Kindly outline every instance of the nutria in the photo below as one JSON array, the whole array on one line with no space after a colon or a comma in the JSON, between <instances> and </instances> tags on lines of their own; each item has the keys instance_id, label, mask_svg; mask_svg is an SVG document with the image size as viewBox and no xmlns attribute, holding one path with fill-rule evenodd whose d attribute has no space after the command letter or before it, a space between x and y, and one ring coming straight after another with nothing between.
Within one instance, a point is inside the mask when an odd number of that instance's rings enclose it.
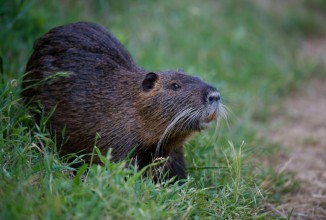
<instances>
[{"instance_id":1,"label":"nutria","mask_svg":"<svg viewBox=\"0 0 326 220\"><path fill-rule=\"evenodd\" d=\"M222 114L222 105L220 101L220 96L216 89L197 78L187 75L182 71L171 71L149 72L137 66L128 52L114 36L102 27L96 24L84 22L80 22L57 27L51 30L35 42L33 52L27 65L22 87L22 95L27 103L41 103L46 115L53 111L48 127L61 147L61 154L76 153L85 154L93 152L94 142L104 155L112 147L111 160L118 161L130 156L139 168L146 166L158 158L168 158L165 165L165 170L168 178L176 176L178 180L186 177L183 148L184 142L194 133L206 128L217 116ZM68 73L63 77L57 77L57 73ZM37 122L41 117L37 114L34 116ZM95 141L96 133L101 137ZM100 163L97 157L94 162ZM85 157L86 163L89 158Z\"/></svg>"}]
</instances>

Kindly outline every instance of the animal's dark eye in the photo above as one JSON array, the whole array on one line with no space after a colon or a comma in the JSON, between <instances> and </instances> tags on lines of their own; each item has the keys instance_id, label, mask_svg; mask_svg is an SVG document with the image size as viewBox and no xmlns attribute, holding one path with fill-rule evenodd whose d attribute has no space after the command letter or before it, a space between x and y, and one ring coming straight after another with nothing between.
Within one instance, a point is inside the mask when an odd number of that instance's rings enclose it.
<instances>
[{"instance_id":1,"label":"animal's dark eye","mask_svg":"<svg viewBox=\"0 0 326 220\"><path fill-rule=\"evenodd\" d=\"M176 91L177 90L181 88L181 86L180 85L176 83L172 83L171 85L172 89Z\"/></svg>"}]
</instances>

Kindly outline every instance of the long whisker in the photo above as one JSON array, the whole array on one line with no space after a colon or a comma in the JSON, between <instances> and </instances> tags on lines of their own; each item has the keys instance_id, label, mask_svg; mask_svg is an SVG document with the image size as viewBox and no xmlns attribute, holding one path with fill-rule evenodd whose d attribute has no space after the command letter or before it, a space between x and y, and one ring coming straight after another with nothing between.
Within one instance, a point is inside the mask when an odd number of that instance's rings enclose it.
<instances>
[{"instance_id":1,"label":"long whisker","mask_svg":"<svg viewBox=\"0 0 326 220\"><path fill-rule=\"evenodd\" d=\"M182 111L173 118L171 122L167 127L164 132L159 142L158 143L158 147L161 147L163 145L170 135L173 128L176 124L177 122L181 120L181 118L185 117L190 111L191 113L191 108L186 109Z\"/></svg>"},{"instance_id":2,"label":"long whisker","mask_svg":"<svg viewBox=\"0 0 326 220\"><path fill-rule=\"evenodd\" d=\"M178 113L175 117L173 117L170 123L166 128L160 138L156 147L155 153L154 157L157 157L159 155L160 151L163 151L163 148L171 135L179 132L180 131L189 129L193 124L193 122L197 119L198 121L198 118L204 108L196 109L189 107L191 108L186 108ZM220 117L219 116L218 120L223 119L227 121L227 113L231 110L227 107L221 103L218 109ZM215 130L217 130L218 126L220 123L218 122Z\"/></svg>"},{"instance_id":3,"label":"long whisker","mask_svg":"<svg viewBox=\"0 0 326 220\"><path fill-rule=\"evenodd\" d=\"M160 138L156 148L155 154L155 158L157 156L161 148L162 144L168 136L171 131L178 121L180 120L192 111L192 108L186 108L186 109L182 111L174 117L169 125L168 125Z\"/></svg>"},{"instance_id":4,"label":"long whisker","mask_svg":"<svg viewBox=\"0 0 326 220\"><path fill-rule=\"evenodd\" d=\"M220 106L218 110L219 110L221 118L225 120L226 123L228 128L230 128L230 126L228 120L228 114L232 114L232 112L229 107L221 103L220 102Z\"/></svg>"},{"instance_id":5,"label":"long whisker","mask_svg":"<svg viewBox=\"0 0 326 220\"><path fill-rule=\"evenodd\" d=\"M179 122L180 120L180 124L178 124L173 131L175 132L173 133L176 133L181 130L182 126L185 122L189 120L189 118L192 114L194 111L194 109L190 109L192 110L188 112L187 115L185 115L182 119L182 121L180 118Z\"/></svg>"},{"instance_id":6,"label":"long whisker","mask_svg":"<svg viewBox=\"0 0 326 220\"><path fill-rule=\"evenodd\" d=\"M194 111L189 114L189 115L182 123L176 131L176 132L180 130L186 130L191 127L192 124L194 120L198 118L198 116L201 112L203 108L201 108L199 109Z\"/></svg>"},{"instance_id":7,"label":"long whisker","mask_svg":"<svg viewBox=\"0 0 326 220\"><path fill-rule=\"evenodd\" d=\"M221 120L224 120L226 123L228 128L230 128L230 126L228 120L228 115L231 110L225 105L221 103L220 104L218 108L219 114L219 116L216 121L216 124L214 132L216 139L215 137L216 142L219 138L219 131L221 128Z\"/></svg>"}]
</instances>

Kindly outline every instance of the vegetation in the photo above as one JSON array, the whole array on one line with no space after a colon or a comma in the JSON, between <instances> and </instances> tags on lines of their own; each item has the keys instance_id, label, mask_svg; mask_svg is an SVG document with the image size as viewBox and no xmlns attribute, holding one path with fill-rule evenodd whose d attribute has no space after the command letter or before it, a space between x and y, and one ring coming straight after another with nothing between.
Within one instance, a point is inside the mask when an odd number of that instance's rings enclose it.
<instances>
[{"instance_id":1,"label":"vegetation","mask_svg":"<svg viewBox=\"0 0 326 220\"><path fill-rule=\"evenodd\" d=\"M264 125L271 106L278 102L283 96L301 82L303 78L314 71L315 65L308 62L299 62L296 49L303 35L318 34L320 25L317 18L308 15L319 6L326 7L322 0L306 7L307 1L295 1L291 7L285 7L281 10L269 7L268 2L225 0L219 1L207 0L199 2L194 0L166 1L96 1L92 4L88 1L22 1L18 0L6 1L0 0L0 54L1 58L0 111L0 219L164 219L168 218L183 219L189 218L202 219L252 219L278 218L273 212L264 209L263 202L268 201L277 202L281 195L296 188L290 174L278 174L264 166L258 158L264 158L277 150L274 146L267 145L257 134L257 129ZM188 178L183 185L171 183L155 184L141 175L143 171L138 171L126 165L126 161L119 163L110 163L109 155L103 155L104 166L93 165L76 168L64 158L60 158L56 151L57 146L45 128L48 116L44 116L40 125L34 124L19 95L22 76L34 41L52 27L81 20L95 22L107 27L130 51L140 65L149 70L173 69L184 68L187 73L197 75L219 88L224 102L231 110L228 120L198 135L185 145L188 174ZM81 159L76 157L75 163Z\"/></svg>"}]
</instances>

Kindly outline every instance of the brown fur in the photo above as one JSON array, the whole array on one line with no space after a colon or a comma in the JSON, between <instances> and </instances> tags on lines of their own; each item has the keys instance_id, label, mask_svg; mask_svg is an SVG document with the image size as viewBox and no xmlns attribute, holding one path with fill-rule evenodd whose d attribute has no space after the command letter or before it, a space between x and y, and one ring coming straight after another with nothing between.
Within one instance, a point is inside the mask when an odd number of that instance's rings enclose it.
<instances>
[{"instance_id":1,"label":"brown fur","mask_svg":"<svg viewBox=\"0 0 326 220\"><path fill-rule=\"evenodd\" d=\"M56 108L50 119L49 127L56 136L58 143L62 144L61 154L74 153L91 153L94 145L96 132L101 136L96 144L104 155L112 147L112 161L118 161L124 159L132 151L132 156L139 167L144 167L159 157L170 157L166 165L169 177L186 178L183 149L182 145L191 134L206 127L205 122L211 121L220 108L219 99L216 90L199 79L177 71L147 72L136 65L126 49L122 46L114 36L98 25L90 23L81 22L58 27L51 30L37 41L34 46L34 51L26 67L26 74L24 78L22 95L29 104L38 99L43 104L45 113L49 113L52 109ZM70 72L69 76L50 80L44 80L58 72ZM189 113L177 120L176 116L186 108ZM177 123L167 130L173 119ZM65 139L63 139L61 133L65 129ZM36 115L36 121L41 116ZM44 84L34 85L41 82Z\"/></svg>"}]
</instances>

